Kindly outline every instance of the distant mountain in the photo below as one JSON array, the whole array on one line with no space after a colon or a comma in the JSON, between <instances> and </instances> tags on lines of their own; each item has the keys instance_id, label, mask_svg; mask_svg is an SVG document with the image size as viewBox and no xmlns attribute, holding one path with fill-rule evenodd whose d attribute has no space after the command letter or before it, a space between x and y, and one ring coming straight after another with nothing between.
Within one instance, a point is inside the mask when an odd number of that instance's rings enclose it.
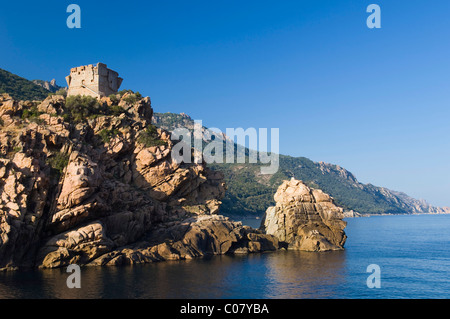
<instances>
[{"instance_id":1,"label":"distant mountain","mask_svg":"<svg viewBox=\"0 0 450 319\"><path fill-rule=\"evenodd\" d=\"M43 100L47 97L50 92L41 86L34 83L33 82L21 77L0 68L0 93L7 93L11 95L14 99L21 100Z\"/></svg>"},{"instance_id":2,"label":"distant mountain","mask_svg":"<svg viewBox=\"0 0 450 319\"><path fill-rule=\"evenodd\" d=\"M209 166L224 173L228 189L221 208L221 212L226 215L262 215L268 207L274 205L273 196L281 182L292 177L303 181L313 188L319 188L334 197L336 203L348 211L352 210L364 214L405 214L428 213L450 213L450 208L433 207L425 201L415 199L403 193L372 185L360 183L353 174L340 166L321 162L315 162L303 157L296 157L280 155L280 166L278 172L272 175L262 175L260 171L261 163L253 164L246 163L242 164L210 164ZM178 127L185 127L193 131L194 125L193 121L187 114L163 113L155 113L152 121L155 125L170 131ZM234 144L235 148L243 147ZM204 126L203 130L208 131ZM248 149L245 150L248 155Z\"/></svg>"},{"instance_id":3,"label":"distant mountain","mask_svg":"<svg viewBox=\"0 0 450 319\"><path fill-rule=\"evenodd\" d=\"M52 93L54 93L61 89L64 89L64 87L58 86L55 79L54 79L50 81L38 80L32 80L33 83L38 85L51 92Z\"/></svg>"}]
</instances>

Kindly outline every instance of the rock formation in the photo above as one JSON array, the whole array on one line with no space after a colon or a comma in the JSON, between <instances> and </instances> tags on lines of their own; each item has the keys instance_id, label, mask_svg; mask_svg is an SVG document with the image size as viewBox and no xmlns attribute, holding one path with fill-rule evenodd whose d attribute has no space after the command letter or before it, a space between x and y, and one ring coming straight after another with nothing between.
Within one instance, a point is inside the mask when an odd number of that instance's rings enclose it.
<instances>
[{"instance_id":1,"label":"rock formation","mask_svg":"<svg viewBox=\"0 0 450 319\"><path fill-rule=\"evenodd\" d=\"M0 269L9 269L34 267L49 268L63 267L71 264L99 266L143 263L168 260L177 260L228 253L240 254L276 250L283 246L288 248L315 251L342 249L345 239L342 209L334 205L332 199L321 191L309 188L300 181L293 180L284 182L275 194L276 206L268 209L260 231L217 214L226 189L222 173L210 170L204 163L179 163L172 159L171 152L175 142L170 133L151 124L153 114L150 99L126 94L100 98L93 106L89 100L68 98L58 95L51 96L41 102L17 101L6 94L0 95Z\"/></svg>"},{"instance_id":2,"label":"rock formation","mask_svg":"<svg viewBox=\"0 0 450 319\"><path fill-rule=\"evenodd\" d=\"M307 187L302 181L292 179L289 181L284 181L277 191L274 197L276 205L267 209L265 216L262 221L261 228L267 234L271 234L278 238L280 242L286 243L288 249L311 251L317 251L338 250L342 249L346 240L346 236L344 230L346 222L342 220L343 216L343 209L335 205L332 198L320 190Z\"/></svg>"},{"instance_id":3,"label":"rock formation","mask_svg":"<svg viewBox=\"0 0 450 319\"><path fill-rule=\"evenodd\" d=\"M32 80L33 83L42 87L50 92L54 93L61 89L63 89L63 87L58 86L55 79L50 80L52 81L34 80Z\"/></svg>"},{"instance_id":4,"label":"rock formation","mask_svg":"<svg viewBox=\"0 0 450 319\"><path fill-rule=\"evenodd\" d=\"M93 110L107 110L96 114L88 114L79 121L70 120L71 112L85 112L82 108L72 107L69 113L64 96L51 96L41 103L16 101L6 94L0 95L0 268L9 269L25 267L55 268L75 263L81 265L117 265L190 258L216 254L257 252L278 249L278 240L272 236L217 215L225 189L222 175L207 168L205 164L178 163L171 159L171 151L174 145L169 132L151 126L153 112L149 98L130 99L127 92L124 96L102 98Z\"/></svg>"}]
</instances>

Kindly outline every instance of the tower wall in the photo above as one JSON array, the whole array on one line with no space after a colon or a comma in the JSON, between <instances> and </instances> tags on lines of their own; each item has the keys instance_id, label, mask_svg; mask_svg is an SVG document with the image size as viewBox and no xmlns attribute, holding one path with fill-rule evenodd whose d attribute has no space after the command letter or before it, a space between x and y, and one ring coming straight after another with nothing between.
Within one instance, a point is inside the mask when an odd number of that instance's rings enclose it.
<instances>
[{"instance_id":1,"label":"tower wall","mask_svg":"<svg viewBox=\"0 0 450 319\"><path fill-rule=\"evenodd\" d=\"M69 87L68 92L68 96L75 95L86 95L95 97L108 96L117 92L122 82L122 80L115 71L108 69L106 65L102 63L98 63L97 65L89 65L72 68L69 76L65 77Z\"/></svg>"}]
</instances>

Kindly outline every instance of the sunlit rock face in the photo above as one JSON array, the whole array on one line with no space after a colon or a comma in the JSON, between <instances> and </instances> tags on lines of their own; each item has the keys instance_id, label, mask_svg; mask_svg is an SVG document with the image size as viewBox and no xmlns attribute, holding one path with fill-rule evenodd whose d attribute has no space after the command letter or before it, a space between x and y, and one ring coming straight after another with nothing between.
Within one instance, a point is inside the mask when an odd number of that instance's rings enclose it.
<instances>
[{"instance_id":1,"label":"sunlit rock face","mask_svg":"<svg viewBox=\"0 0 450 319\"><path fill-rule=\"evenodd\" d=\"M98 99L98 109L107 111L74 121L68 116L67 100L62 96L52 96L41 102L21 102L13 100L9 95L0 95L0 269L13 269L23 267L56 268L71 264L86 265L117 265L190 258L230 253L249 253L278 249L278 240L273 236L218 215L225 188L222 173L210 170L205 163L178 163L170 156L174 143L169 132L150 125L153 112L149 97L143 98L127 94ZM83 112L83 106L72 106L71 112Z\"/></svg>"},{"instance_id":2,"label":"sunlit rock face","mask_svg":"<svg viewBox=\"0 0 450 319\"><path fill-rule=\"evenodd\" d=\"M332 198L321 190L310 188L301 181L293 179L289 181L284 181L277 191L274 197L277 205L268 208L260 228L267 234L275 235L281 243L285 243L288 249L311 251L317 251L338 250L342 249L346 240L346 236L344 230L346 223L343 219L343 209L335 205Z\"/></svg>"}]
</instances>

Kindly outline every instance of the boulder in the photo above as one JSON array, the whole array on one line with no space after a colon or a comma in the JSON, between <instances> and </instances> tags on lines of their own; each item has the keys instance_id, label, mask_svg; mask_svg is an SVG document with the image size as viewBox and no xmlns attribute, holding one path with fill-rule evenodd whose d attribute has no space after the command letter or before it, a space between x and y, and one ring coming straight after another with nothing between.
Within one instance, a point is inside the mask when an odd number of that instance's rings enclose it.
<instances>
[{"instance_id":1,"label":"boulder","mask_svg":"<svg viewBox=\"0 0 450 319\"><path fill-rule=\"evenodd\" d=\"M207 256L227 254L234 254L251 253L276 250L280 247L278 241L274 236L268 235L244 225L240 222L234 222L221 215L197 215L181 221L158 225L149 232L146 239L124 248L115 250L92 261L89 265L104 266L132 264L171 260L183 260Z\"/></svg>"},{"instance_id":2,"label":"boulder","mask_svg":"<svg viewBox=\"0 0 450 319\"><path fill-rule=\"evenodd\" d=\"M56 115L56 114L60 115L63 113L63 109L65 104L65 97L62 95L51 95L48 97L37 106L38 111L47 114L52 115Z\"/></svg>"},{"instance_id":3,"label":"boulder","mask_svg":"<svg viewBox=\"0 0 450 319\"><path fill-rule=\"evenodd\" d=\"M320 190L311 188L299 180L292 179L289 181L284 181L277 191L274 197L277 205L268 208L261 224L261 229L267 234L271 234L278 238L280 242L285 243L288 249L310 251L318 251L339 250L343 249L346 238L344 230L346 223L343 219L343 209L334 204L332 197Z\"/></svg>"}]
</instances>

